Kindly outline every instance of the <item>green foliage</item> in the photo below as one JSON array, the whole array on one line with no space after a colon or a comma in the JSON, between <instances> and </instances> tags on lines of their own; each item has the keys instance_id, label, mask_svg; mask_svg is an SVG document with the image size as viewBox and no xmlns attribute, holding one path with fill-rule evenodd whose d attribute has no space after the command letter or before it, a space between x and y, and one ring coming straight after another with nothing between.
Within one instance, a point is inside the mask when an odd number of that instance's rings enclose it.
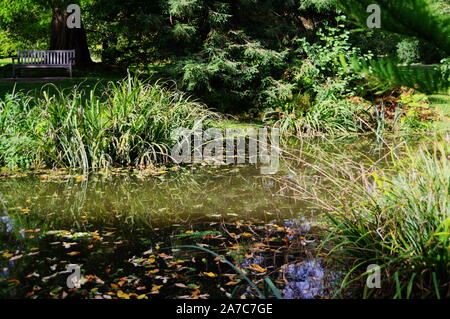
<instances>
[{"instance_id":1,"label":"green foliage","mask_svg":"<svg viewBox=\"0 0 450 319\"><path fill-rule=\"evenodd\" d=\"M2 44L0 47L0 57L9 56L11 56L17 52L17 51L20 47L20 42L16 41L17 40L12 39L11 35L6 31L0 31L0 43Z\"/></svg>"},{"instance_id":2,"label":"green foliage","mask_svg":"<svg viewBox=\"0 0 450 319\"><path fill-rule=\"evenodd\" d=\"M377 3L381 8L382 28L391 32L416 37L399 42L397 49L397 54L401 61L408 64L424 59L428 60L431 55L440 55L437 50L430 49L429 41L444 52L449 53L450 43L450 17L447 13L450 7L439 0L416 0L409 2L387 1ZM447 93L450 88L449 79L438 68L425 66L411 67L398 66L395 60L391 58L373 59L359 61L358 57L351 59L351 68L357 72L364 74L368 78L390 86L406 86L420 90L427 93L433 93L438 92ZM374 1L356 1L338 0L339 3L348 15L355 19L359 24L365 26L367 17L366 8ZM426 48L427 53L420 52L422 48ZM342 63L347 67L347 62L341 59ZM411 21L421 21L424 23L412 23ZM422 55L427 56L427 58L420 57Z\"/></svg>"},{"instance_id":3,"label":"green foliage","mask_svg":"<svg viewBox=\"0 0 450 319\"><path fill-rule=\"evenodd\" d=\"M350 65L343 56L340 61L344 66L357 72L363 74L368 78L374 79L381 83L387 83L390 87L405 86L427 93L439 92L448 93L450 89L450 79L446 76L445 72L441 72L440 67L419 65L417 66L398 66L396 60L391 58L377 59L362 60L357 57L350 58Z\"/></svg>"},{"instance_id":4,"label":"green foliage","mask_svg":"<svg viewBox=\"0 0 450 319\"><path fill-rule=\"evenodd\" d=\"M333 238L338 248L342 247L342 255L352 260L354 267L343 283L343 288L351 288L351 283L366 278L366 267L370 264L378 264L383 270L385 275L382 275L382 289L376 291L372 290L371 294L380 294L394 298L449 298L448 290L450 259L450 166L448 141L442 141L421 152L408 151L406 160L395 160L393 171L382 175L372 173L375 189L365 190L356 185L353 195L346 194L345 207L338 207L336 212L330 215L336 231ZM350 198L355 201L349 203Z\"/></svg>"},{"instance_id":5,"label":"green foliage","mask_svg":"<svg viewBox=\"0 0 450 319\"><path fill-rule=\"evenodd\" d=\"M437 0L414 0L406 1L388 0L384 1L362 0L337 0L338 4L342 7L345 13L356 21L361 26L366 27L366 22L368 15L366 11L367 7L372 4L378 4L381 9L382 30L419 38L434 43L434 45L450 55L450 24L449 5L445 1Z\"/></svg>"},{"instance_id":6,"label":"green foliage","mask_svg":"<svg viewBox=\"0 0 450 319\"><path fill-rule=\"evenodd\" d=\"M419 40L415 39L407 39L398 43L397 48L397 55L400 61L407 64L411 64L417 62L419 62L420 58L419 45Z\"/></svg>"},{"instance_id":7,"label":"green foliage","mask_svg":"<svg viewBox=\"0 0 450 319\"><path fill-rule=\"evenodd\" d=\"M37 161L36 152L37 144L33 135L38 122L31 107L31 99L23 94L14 92L7 94L3 100L0 100L0 162L2 166L17 167L31 167ZM31 134L26 134L27 131Z\"/></svg>"},{"instance_id":8,"label":"green foliage","mask_svg":"<svg viewBox=\"0 0 450 319\"><path fill-rule=\"evenodd\" d=\"M357 83L362 78L350 72L338 63L340 55L362 55L360 49L352 45L350 38L352 31L348 30L345 24L346 19L343 15L335 19L339 26L335 27L327 25L317 30L313 41L309 41L304 38L298 40L298 46L297 53L306 55L306 59L299 61L299 66L294 69L294 79L297 83L298 90L305 91L312 90L317 97L317 101L326 100L332 98L338 98L349 95L354 95L358 90ZM372 57L369 53L365 57Z\"/></svg>"},{"instance_id":9,"label":"green foliage","mask_svg":"<svg viewBox=\"0 0 450 319\"><path fill-rule=\"evenodd\" d=\"M294 67L290 68L288 72L289 93L278 97L278 102L274 103L272 108L266 115L266 121L277 117L276 124L283 132L305 133L311 134L319 132L360 132L369 128L361 122L359 117L366 113L367 106L352 103L344 98L357 95L363 90L363 76L352 72L339 63L340 57L344 55L359 55L371 58L370 54L363 55L360 49L352 45L350 39L353 31L346 29L345 16L341 16L336 19L337 27L326 24L317 30L314 36L310 39L301 38L297 40L296 58Z\"/></svg>"},{"instance_id":10,"label":"green foliage","mask_svg":"<svg viewBox=\"0 0 450 319\"><path fill-rule=\"evenodd\" d=\"M437 50L431 43L421 40L414 38L407 38L397 43L397 49L396 54L400 62L408 64L417 63L425 63L427 64L438 63L444 55L441 51Z\"/></svg>"},{"instance_id":11,"label":"green foliage","mask_svg":"<svg viewBox=\"0 0 450 319\"><path fill-rule=\"evenodd\" d=\"M284 86L278 79L285 65L286 53L279 53L275 51L264 49L259 42L251 42L245 38L235 41L242 44L233 44L220 35L214 34L210 42L205 43L205 52L201 52L195 57L182 60L177 64L177 69L182 71L182 84L189 91L197 92L212 103L222 109L229 107L236 103L241 107L243 102L259 105L267 105L273 99L277 100L282 91L272 97L271 93ZM245 36L242 34L234 35L229 33L230 38ZM215 44L223 41L223 45L219 48ZM206 55L201 57L202 53Z\"/></svg>"},{"instance_id":12,"label":"green foliage","mask_svg":"<svg viewBox=\"0 0 450 319\"><path fill-rule=\"evenodd\" d=\"M118 165L122 166L143 164L149 165L166 161L170 148L175 142L171 136L172 131L180 127L191 128L196 120L211 118L213 114L181 93L169 89L162 83L150 85L135 78L129 78L117 83L111 82L103 95L96 96L96 87L86 96L79 88L75 87L68 93L61 91L55 95L50 95L44 91L44 97L32 99L23 94L13 93L0 102L0 131L2 137L0 141L0 165L7 165L11 167L27 167L42 164L49 167L58 166L83 169L98 168Z\"/></svg>"},{"instance_id":13,"label":"green foliage","mask_svg":"<svg viewBox=\"0 0 450 319\"><path fill-rule=\"evenodd\" d=\"M178 56L170 68L170 76L179 79L183 87L208 102L210 106L229 111L253 107L265 108L291 95L292 85L283 80L282 75L289 62L289 49L284 46L292 46L292 39L303 31L302 25L294 22L293 18L298 9L292 1L285 1L277 3L270 1L256 5L251 1L238 1L234 3L218 1L190 1L189 6L183 1L174 0L169 2L168 8L172 24L171 28L176 40L180 46L173 54Z\"/></svg>"}]
</instances>

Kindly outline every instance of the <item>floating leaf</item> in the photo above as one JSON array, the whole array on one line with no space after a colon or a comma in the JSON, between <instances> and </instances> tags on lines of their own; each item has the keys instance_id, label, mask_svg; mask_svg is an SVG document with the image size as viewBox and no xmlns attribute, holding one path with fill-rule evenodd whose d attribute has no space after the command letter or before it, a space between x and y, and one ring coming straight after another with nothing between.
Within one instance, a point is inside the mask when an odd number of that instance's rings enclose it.
<instances>
[{"instance_id":1,"label":"floating leaf","mask_svg":"<svg viewBox=\"0 0 450 319\"><path fill-rule=\"evenodd\" d=\"M224 285L229 286L233 286L239 283L240 282L235 281L232 281L228 282Z\"/></svg>"},{"instance_id":2,"label":"floating leaf","mask_svg":"<svg viewBox=\"0 0 450 319\"><path fill-rule=\"evenodd\" d=\"M251 264L248 268L255 271L262 273L266 272L267 270L267 268L264 268L257 264Z\"/></svg>"},{"instance_id":3,"label":"floating leaf","mask_svg":"<svg viewBox=\"0 0 450 319\"><path fill-rule=\"evenodd\" d=\"M160 289L164 286L162 285L154 285L151 290L151 293L159 293L159 289Z\"/></svg>"},{"instance_id":4,"label":"floating leaf","mask_svg":"<svg viewBox=\"0 0 450 319\"><path fill-rule=\"evenodd\" d=\"M5 252L7 253L3 253L2 255L3 257L8 259L14 255L10 253Z\"/></svg>"},{"instance_id":5,"label":"floating leaf","mask_svg":"<svg viewBox=\"0 0 450 319\"><path fill-rule=\"evenodd\" d=\"M177 287L182 288L188 288L185 284L179 283L177 283L173 284Z\"/></svg>"},{"instance_id":6,"label":"floating leaf","mask_svg":"<svg viewBox=\"0 0 450 319\"><path fill-rule=\"evenodd\" d=\"M155 270L151 270L147 272L147 275L151 275L155 274L159 272L159 269L153 269Z\"/></svg>"},{"instance_id":7,"label":"floating leaf","mask_svg":"<svg viewBox=\"0 0 450 319\"><path fill-rule=\"evenodd\" d=\"M13 261L21 258L23 255L17 255L9 259L9 261Z\"/></svg>"},{"instance_id":8,"label":"floating leaf","mask_svg":"<svg viewBox=\"0 0 450 319\"><path fill-rule=\"evenodd\" d=\"M78 251L75 251L67 253L67 255L71 256L75 256L80 254L80 252Z\"/></svg>"},{"instance_id":9,"label":"floating leaf","mask_svg":"<svg viewBox=\"0 0 450 319\"><path fill-rule=\"evenodd\" d=\"M121 290L120 289L117 293L117 296L122 299L130 299L130 295L125 293Z\"/></svg>"}]
</instances>

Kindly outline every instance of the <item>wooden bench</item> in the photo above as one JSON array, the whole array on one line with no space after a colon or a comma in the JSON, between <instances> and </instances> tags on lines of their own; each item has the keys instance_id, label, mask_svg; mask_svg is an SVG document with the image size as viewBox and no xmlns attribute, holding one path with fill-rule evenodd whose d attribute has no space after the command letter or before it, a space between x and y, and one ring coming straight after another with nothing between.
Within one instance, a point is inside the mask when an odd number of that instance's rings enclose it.
<instances>
[{"instance_id":1,"label":"wooden bench","mask_svg":"<svg viewBox=\"0 0 450 319\"><path fill-rule=\"evenodd\" d=\"M64 68L69 70L70 77L72 77L72 67L75 63L75 50L51 50L29 51L24 51L18 50L18 56L12 58L13 77L16 77L14 72L18 69L48 68Z\"/></svg>"}]
</instances>

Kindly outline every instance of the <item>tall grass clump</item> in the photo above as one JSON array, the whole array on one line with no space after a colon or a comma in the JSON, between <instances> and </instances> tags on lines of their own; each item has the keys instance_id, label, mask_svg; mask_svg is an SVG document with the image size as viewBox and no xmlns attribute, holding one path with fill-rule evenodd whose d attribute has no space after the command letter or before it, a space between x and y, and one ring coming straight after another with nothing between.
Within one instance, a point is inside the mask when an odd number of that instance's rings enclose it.
<instances>
[{"instance_id":1,"label":"tall grass clump","mask_svg":"<svg viewBox=\"0 0 450 319\"><path fill-rule=\"evenodd\" d=\"M338 100L327 99L313 104L305 108L301 105L292 104L288 106L283 110L265 113L264 121L270 123L280 129L281 133L285 135L305 135L310 136L320 134L337 134L341 135L366 132L370 128L365 120L372 122L372 116L369 111L369 108L359 104L355 104L346 99Z\"/></svg>"},{"instance_id":2,"label":"tall grass clump","mask_svg":"<svg viewBox=\"0 0 450 319\"><path fill-rule=\"evenodd\" d=\"M352 265L351 270L343 281L343 288L349 288L358 281L365 288L366 270L369 264L378 264L382 270L382 289L364 289L364 296L403 298L450 298L450 147L448 142L434 143L432 148L415 152L408 150L404 160L394 160L393 172L374 172L370 175L376 186L363 189L354 189L355 194L347 199L348 203L337 208L330 216L334 231L331 237L336 246L334 252L347 258Z\"/></svg>"},{"instance_id":3,"label":"tall grass clump","mask_svg":"<svg viewBox=\"0 0 450 319\"><path fill-rule=\"evenodd\" d=\"M3 99L0 99L0 166L17 167L31 167L37 160L37 142L34 131L38 126L39 115L35 114L38 110L33 108L32 103L32 99L24 94L13 91L11 94L7 94Z\"/></svg>"},{"instance_id":4,"label":"tall grass clump","mask_svg":"<svg viewBox=\"0 0 450 319\"><path fill-rule=\"evenodd\" d=\"M169 160L169 151L175 142L171 135L174 130L181 127L192 128L196 121L213 119L216 115L182 93L169 87L166 83L150 84L137 78L130 77L118 82L110 82L102 94L96 87L86 93L78 85L69 91L59 91L53 96L44 91L42 97L33 99L26 97L26 104L14 94L1 102L0 119L6 118L5 123L0 129L9 131L5 140L0 144L3 149L0 165L23 166L18 162L11 162L9 154L24 153L19 146L24 144L13 143L15 139L31 139L33 147L33 155L26 158L49 167L62 167L77 168L85 170L113 166L150 165ZM27 123L31 117L32 124Z\"/></svg>"},{"instance_id":5,"label":"tall grass clump","mask_svg":"<svg viewBox=\"0 0 450 319\"><path fill-rule=\"evenodd\" d=\"M306 174L299 174L285 182L287 187L295 191L294 196L313 203L323 209L328 217L328 235L324 237L321 251L330 257L330 263L344 270L338 295L345 296L380 298L450 298L450 144L447 136L443 141L438 138L417 148L402 145L403 150L391 149L377 161L367 159L363 161L353 159L341 154L340 150L328 155L319 151L301 155ZM366 285L369 274L367 266L377 264L381 270L381 289L369 289Z\"/></svg>"}]
</instances>

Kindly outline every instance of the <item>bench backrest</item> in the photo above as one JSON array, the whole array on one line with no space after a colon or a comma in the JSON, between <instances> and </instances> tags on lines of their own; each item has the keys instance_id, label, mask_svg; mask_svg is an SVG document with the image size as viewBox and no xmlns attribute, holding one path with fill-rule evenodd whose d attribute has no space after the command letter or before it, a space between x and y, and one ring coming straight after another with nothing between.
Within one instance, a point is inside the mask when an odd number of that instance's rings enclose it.
<instances>
[{"instance_id":1,"label":"bench backrest","mask_svg":"<svg viewBox=\"0 0 450 319\"><path fill-rule=\"evenodd\" d=\"M75 50L48 50L30 51L26 51L18 50L18 64L30 64L53 65L69 65L75 63Z\"/></svg>"}]
</instances>

